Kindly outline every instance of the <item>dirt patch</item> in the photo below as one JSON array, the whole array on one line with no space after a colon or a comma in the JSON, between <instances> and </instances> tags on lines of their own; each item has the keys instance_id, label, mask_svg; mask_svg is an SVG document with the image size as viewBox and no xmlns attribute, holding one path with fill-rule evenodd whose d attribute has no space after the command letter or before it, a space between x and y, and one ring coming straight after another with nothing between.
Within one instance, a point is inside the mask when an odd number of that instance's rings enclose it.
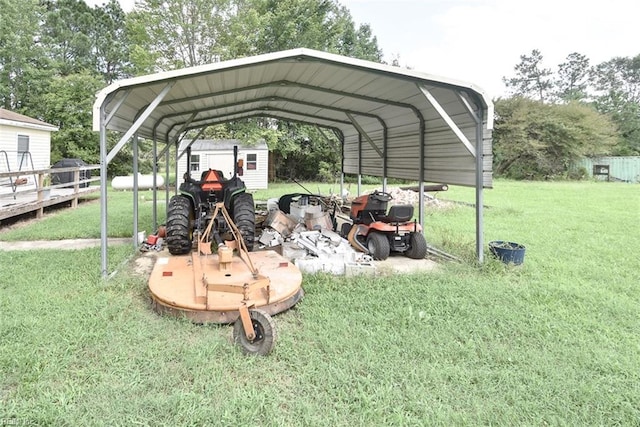
<instances>
[{"instance_id":1,"label":"dirt patch","mask_svg":"<svg viewBox=\"0 0 640 427\"><path fill-rule=\"evenodd\" d=\"M158 257L161 252L144 252L134 260L133 265L133 270L136 275L147 278L150 275L153 268Z\"/></svg>"}]
</instances>

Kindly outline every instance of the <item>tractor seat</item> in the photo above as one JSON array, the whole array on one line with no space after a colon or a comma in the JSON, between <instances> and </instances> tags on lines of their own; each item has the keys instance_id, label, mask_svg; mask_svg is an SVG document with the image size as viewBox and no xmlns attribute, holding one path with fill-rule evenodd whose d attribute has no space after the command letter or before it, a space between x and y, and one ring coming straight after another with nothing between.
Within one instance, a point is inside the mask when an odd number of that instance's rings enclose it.
<instances>
[{"instance_id":1,"label":"tractor seat","mask_svg":"<svg viewBox=\"0 0 640 427\"><path fill-rule=\"evenodd\" d=\"M390 208L388 215L379 218L379 220L388 223L401 223L410 221L413 216L414 210L414 205L395 205Z\"/></svg>"},{"instance_id":2,"label":"tractor seat","mask_svg":"<svg viewBox=\"0 0 640 427\"><path fill-rule=\"evenodd\" d=\"M208 171L204 171L201 176L200 184L203 191L220 191L223 187L222 182L224 179L222 172L217 170L209 169Z\"/></svg>"}]
</instances>

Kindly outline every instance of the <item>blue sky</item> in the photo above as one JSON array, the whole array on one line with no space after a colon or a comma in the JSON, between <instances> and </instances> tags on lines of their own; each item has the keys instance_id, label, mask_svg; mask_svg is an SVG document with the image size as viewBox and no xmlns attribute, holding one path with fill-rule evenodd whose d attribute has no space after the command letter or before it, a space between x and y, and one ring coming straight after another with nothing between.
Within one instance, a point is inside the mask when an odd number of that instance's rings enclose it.
<instances>
[{"instance_id":1,"label":"blue sky","mask_svg":"<svg viewBox=\"0 0 640 427\"><path fill-rule=\"evenodd\" d=\"M514 0L340 0L350 11L356 23L369 23L388 62L398 56L401 65L420 71L474 83L494 97L506 95L501 77L513 75L513 68L520 60L520 55L530 53L532 49L539 49L544 57L544 65L554 70L572 52L584 53L594 65L617 56L635 56L640 54L640 2L629 0L538 0L534 1ZM135 0L119 0L125 10L131 10ZM101 4L106 0L85 0L90 5Z\"/></svg>"}]
</instances>

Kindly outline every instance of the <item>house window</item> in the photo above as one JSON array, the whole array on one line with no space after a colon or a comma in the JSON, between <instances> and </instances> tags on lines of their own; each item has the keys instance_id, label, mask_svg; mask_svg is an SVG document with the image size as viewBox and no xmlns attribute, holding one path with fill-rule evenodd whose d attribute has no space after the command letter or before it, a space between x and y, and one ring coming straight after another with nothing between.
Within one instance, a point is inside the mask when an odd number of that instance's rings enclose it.
<instances>
[{"instance_id":1,"label":"house window","mask_svg":"<svg viewBox=\"0 0 640 427\"><path fill-rule=\"evenodd\" d=\"M191 155L190 164L190 171L194 171L196 172L200 170L200 155Z\"/></svg>"},{"instance_id":2,"label":"house window","mask_svg":"<svg viewBox=\"0 0 640 427\"><path fill-rule=\"evenodd\" d=\"M257 154L253 153L254 154L247 154L247 170L257 170Z\"/></svg>"},{"instance_id":3,"label":"house window","mask_svg":"<svg viewBox=\"0 0 640 427\"><path fill-rule=\"evenodd\" d=\"M18 135L17 148L17 163L19 168L26 166L29 159L25 153L29 153L29 136L23 135Z\"/></svg>"}]
</instances>

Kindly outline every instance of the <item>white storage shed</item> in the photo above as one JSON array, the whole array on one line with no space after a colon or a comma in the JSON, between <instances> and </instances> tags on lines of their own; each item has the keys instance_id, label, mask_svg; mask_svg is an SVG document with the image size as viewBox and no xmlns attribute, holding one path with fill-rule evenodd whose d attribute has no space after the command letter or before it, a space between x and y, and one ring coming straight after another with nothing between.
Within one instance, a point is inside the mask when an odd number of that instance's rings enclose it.
<instances>
[{"instance_id":1,"label":"white storage shed","mask_svg":"<svg viewBox=\"0 0 640 427\"><path fill-rule=\"evenodd\" d=\"M238 146L238 160L242 159L244 164L241 178L249 190L258 189L266 189L268 185L268 158L269 154L268 147L263 139L254 146L243 145L241 141L235 140L182 140L178 152L180 157L178 161L178 181L180 182L187 169L187 158L186 149L189 144L191 149L190 168L190 175L192 179L200 180L202 172L212 169L222 171L226 178L233 176L234 161L233 152L234 146Z\"/></svg>"}]
</instances>

